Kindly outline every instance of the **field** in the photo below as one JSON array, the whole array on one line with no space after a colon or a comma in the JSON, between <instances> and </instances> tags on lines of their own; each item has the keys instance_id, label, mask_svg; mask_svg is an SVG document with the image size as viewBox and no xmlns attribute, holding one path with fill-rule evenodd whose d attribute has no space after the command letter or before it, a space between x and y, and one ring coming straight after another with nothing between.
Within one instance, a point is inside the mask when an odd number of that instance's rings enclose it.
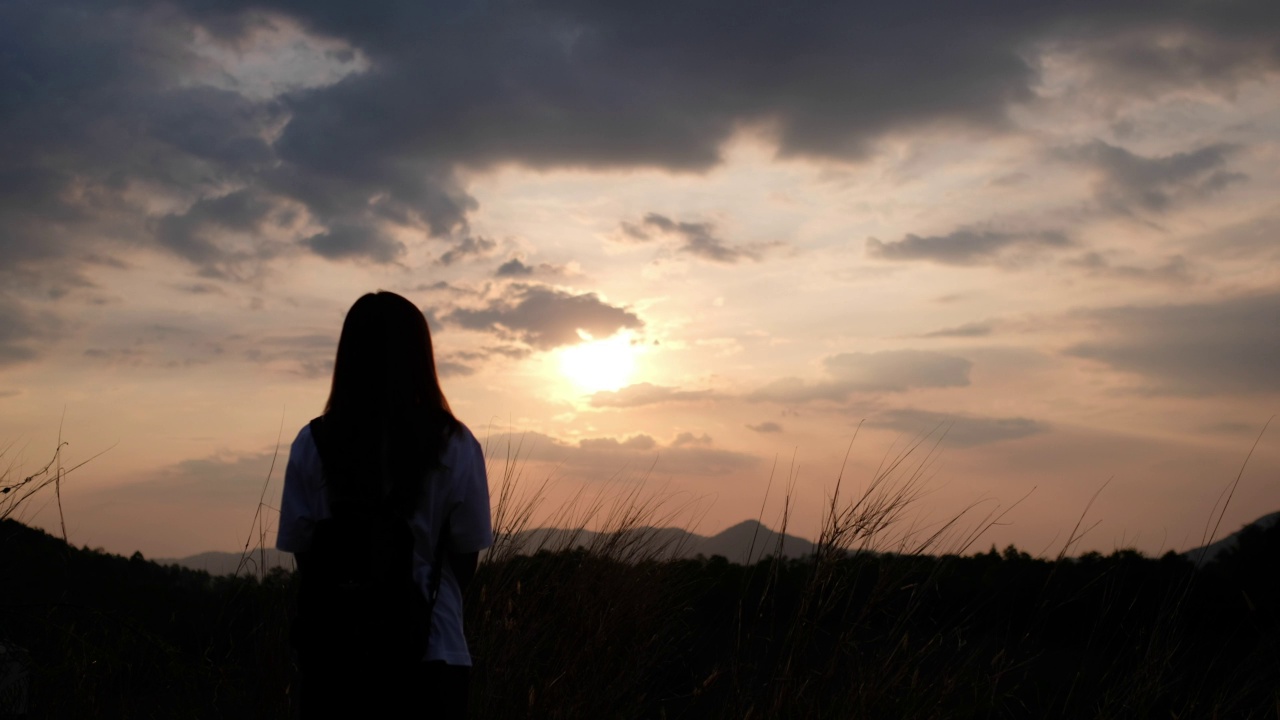
<instances>
[{"instance_id":1,"label":"field","mask_svg":"<svg viewBox=\"0 0 1280 720\"><path fill-rule=\"evenodd\" d=\"M648 529L656 507L639 501L605 510L606 530L585 547L562 545L523 555L509 542L530 518L527 505L499 492L495 517L500 534L469 592L466 621L475 661L471 701L475 717L603 718L883 717L887 718L1048 717L1274 718L1280 716L1280 526L1243 533L1235 549L1201 568L1176 553L1153 559L1132 551L1037 559L1015 549L972 551L985 518L969 531L918 535L892 533L913 498L913 476L892 473L846 501L835 498L813 555L800 559L769 558L743 566L718 557L676 560ZM239 577L223 577L67 545L55 537L6 518L0 526L0 640L27 649L30 717L289 717L296 679L287 638L295 576L287 571L256 572L251 551Z\"/></svg>"}]
</instances>

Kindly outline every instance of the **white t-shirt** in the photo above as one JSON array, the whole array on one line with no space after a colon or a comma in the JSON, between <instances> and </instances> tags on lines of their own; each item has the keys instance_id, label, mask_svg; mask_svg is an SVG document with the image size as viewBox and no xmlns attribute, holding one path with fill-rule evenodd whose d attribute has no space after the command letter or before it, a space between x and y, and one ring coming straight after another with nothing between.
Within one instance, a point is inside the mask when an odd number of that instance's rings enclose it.
<instances>
[{"instance_id":1,"label":"white t-shirt","mask_svg":"<svg viewBox=\"0 0 1280 720\"><path fill-rule=\"evenodd\" d=\"M469 429L459 423L441 458L441 465L428 479L411 526L415 536L415 578L428 594L438 534L447 514L449 522L449 549L456 553L479 552L493 543L485 459L482 448ZM320 456L308 425L302 428L292 445L286 470L276 548L289 553L306 552L310 546L315 523L330 516L327 497L324 491ZM449 664L471 666L471 660L463 631L462 594L449 562L444 560L425 660L442 660Z\"/></svg>"}]
</instances>

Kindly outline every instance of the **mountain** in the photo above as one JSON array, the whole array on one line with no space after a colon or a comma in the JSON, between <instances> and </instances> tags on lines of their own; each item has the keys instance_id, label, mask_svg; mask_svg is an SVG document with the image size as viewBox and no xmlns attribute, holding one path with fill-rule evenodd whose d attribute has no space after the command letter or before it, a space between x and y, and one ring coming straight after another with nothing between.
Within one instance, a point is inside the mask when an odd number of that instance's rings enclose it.
<instances>
[{"instance_id":1,"label":"mountain","mask_svg":"<svg viewBox=\"0 0 1280 720\"><path fill-rule=\"evenodd\" d=\"M721 555L734 562L750 562L765 556L776 554L789 558L797 558L812 554L814 544L800 537L778 533L758 522L749 520L733 526L716 535L701 540L693 554L701 554L706 556ZM781 543L781 553L777 552Z\"/></svg>"},{"instance_id":2,"label":"mountain","mask_svg":"<svg viewBox=\"0 0 1280 720\"><path fill-rule=\"evenodd\" d=\"M254 551L247 556L237 553L211 551L176 559L171 558L157 559L153 561L161 565L176 565L190 569L206 571L211 575L234 575L238 570L241 575L259 575L259 564L265 564L266 569L280 567L291 571L294 567L292 555L272 548L261 551Z\"/></svg>"},{"instance_id":3,"label":"mountain","mask_svg":"<svg viewBox=\"0 0 1280 720\"><path fill-rule=\"evenodd\" d=\"M1241 537L1247 533L1265 531L1275 527L1280 521L1280 510L1263 516L1244 526L1239 530L1221 539L1202 547L1195 548L1183 553L1184 557L1198 564L1215 561L1228 551L1236 549L1240 545Z\"/></svg>"},{"instance_id":4,"label":"mountain","mask_svg":"<svg viewBox=\"0 0 1280 720\"><path fill-rule=\"evenodd\" d=\"M797 536L781 534L754 520L747 520L712 536L703 536L678 528L640 527L612 535L583 530L541 528L520 532L511 540L521 554L532 554L542 549L553 550L583 547L602 549L606 546L618 548L617 556L639 555L644 557L683 558L722 556L735 563L748 563L777 553L780 542L783 558L800 558L812 553L813 543ZM196 555L173 559L156 559L156 563L206 571L212 575L231 575L241 566L241 553L205 552ZM266 568L281 567L288 570L294 568L292 555L268 548L265 552ZM254 551L246 560L239 574L256 574L263 556Z\"/></svg>"},{"instance_id":5,"label":"mountain","mask_svg":"<svg viewBox=\"0 0 1280 720\"><path fill-rule=\"evenodd\" d=\"M797 558L813 553L813 543L797 536L780 534L755 520L748 520L733 526L713 536L703 536L678 528L640 527L612 535L585 530L568 530L541 528L518 533L511 541L524 554L531 554L543 549L554 550L582 547L586 548L623 547L622 556L626 556L625 547L632 546L640 556L683 558L722 556L735 563L748 563L776 553L781 545L782 557Z\"/></svg>"}]
</instances>

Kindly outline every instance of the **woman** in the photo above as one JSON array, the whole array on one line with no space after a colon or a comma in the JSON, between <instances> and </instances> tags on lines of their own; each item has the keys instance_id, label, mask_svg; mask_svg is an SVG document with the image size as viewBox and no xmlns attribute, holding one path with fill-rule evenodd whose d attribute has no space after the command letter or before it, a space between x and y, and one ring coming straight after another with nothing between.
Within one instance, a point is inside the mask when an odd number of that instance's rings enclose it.
<instances>
[{"instance_id":1,"label":"woman","mask_svg":"<svg viewBox=\"0 0 1280 720\"><path fill-rule=\"evenodd\" d=\"M402 712L430 704L433 717L464 717L471 660L462 629L462 595L476 569L479 551L493 544L484 453L470 430L453 416L438 382L429 330L423 315L410 301L391 292L362 296L347 313L338 346L330 394L323 415L301 430L292 446L284 482L277 548L295 554L300 576L297 620L292 634L302 673L301 706L304 716L361 712L377 708ZM413 644L414 625L421 628L426 644ZM386 590L398 577L407 595ZM403 547L403 564L396 558Z\"/></svg>"}]
</instances>

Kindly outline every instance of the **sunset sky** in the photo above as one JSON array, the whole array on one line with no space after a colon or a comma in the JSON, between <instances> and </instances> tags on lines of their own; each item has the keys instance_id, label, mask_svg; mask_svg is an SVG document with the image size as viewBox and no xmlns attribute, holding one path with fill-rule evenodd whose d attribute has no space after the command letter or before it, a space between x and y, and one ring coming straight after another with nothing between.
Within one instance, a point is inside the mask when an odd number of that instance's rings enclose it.
<instances>
[{"instance_id":1,"label":"sunset sky","mask_svg":"<svg viewBox=\"0 0 1280 720\"><path fill-rule=\"evenodd\" d=\"M527 486L551 476L544 518L577 492L625 493L642 481L677 521L707 535L757 515L776 525L784 486L792 482L791 532L812 537L847 450L845 494L864 486L881 463L921 436L944 431L909 527L928 529L973 505L974 520L1025 497L974 549L1013 542L1033 554L1056 554L1096 492L1077 551L1135 547L1149 553L1198 546L1214 506L1280 402L1280 10L1275 0L1135 2L418 2L17 1L0 3L0 445L19 476L46 463L62 430L68 464L111 449L67 478L62 503L71 542L168 557L244 546L283 424L267 504L278 502L284 455L298 429L322 410L342 316L359 294L380 288L405 294L428 314L445 391L456 413L501 460L517 445ZM1223 519L1224 532L1280 507L1280 426L1264 434ZM58 525L52 497L41 497L23 516L45 528Z\"/></svg>"}]
</instances>

